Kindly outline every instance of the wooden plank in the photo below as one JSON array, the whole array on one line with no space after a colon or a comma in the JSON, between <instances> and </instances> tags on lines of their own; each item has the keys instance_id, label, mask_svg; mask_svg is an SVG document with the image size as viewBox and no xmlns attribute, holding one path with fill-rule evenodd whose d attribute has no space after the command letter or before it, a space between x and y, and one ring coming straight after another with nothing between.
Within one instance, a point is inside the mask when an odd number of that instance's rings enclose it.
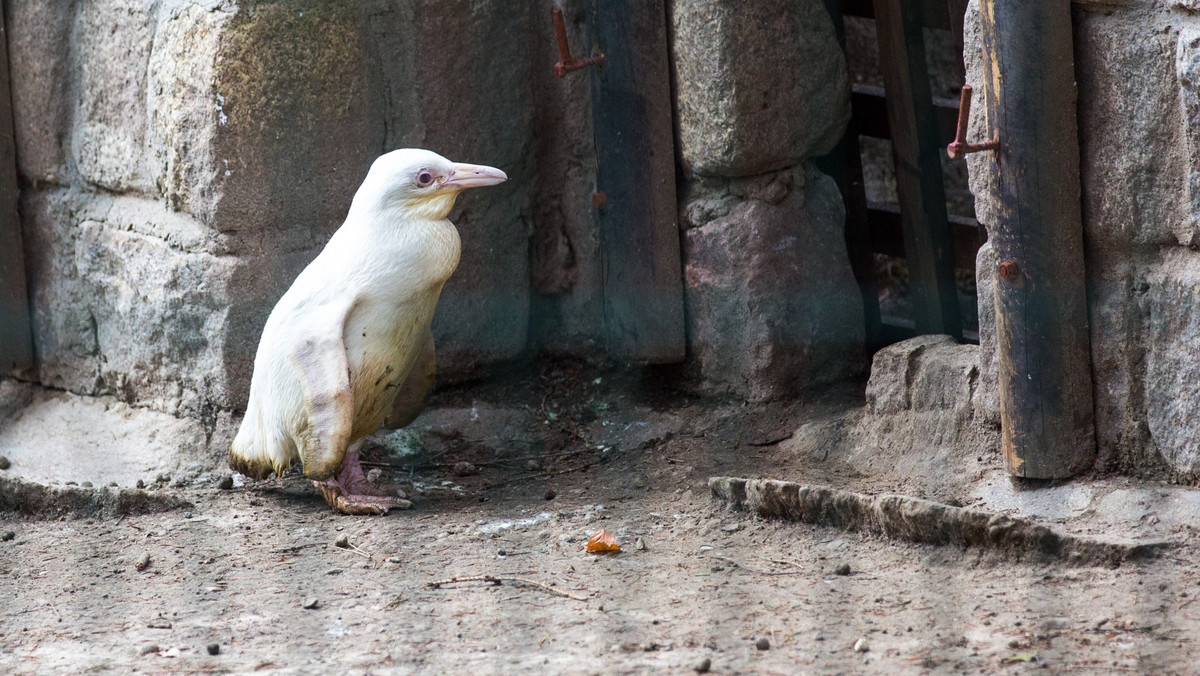
<instances>
[{"instance_id":1,"label":"wooden plank","mask_svg":"<svg viewBox=\"0 0 1200 676\"><path fill-rule=\"evenodd\" d=\"M947 6L948 0L920 0L921 9L924 16L925 26L932 28L943 29L951 28ZM863 18L876 18L876 11L872 0L843 0L843 11L845 15ZM959 0L949 0L951 3Z\"/></svg>"},{"instance_id":2,"label":"wooden plank","mask_svg":"<svg viewBox=\"0 0 1200 676\"><path fill-rule=\"evenodd\" d=\"M863 174L858 122L859 114L855 110L839 143L830 154L817 160L818 168L834 179L843 198L845 210L844 239L852 272L859 287L863 305L864 323L864 345L869 356L887 344L882 337L879 297L875 274L875 262L867 216L867 204ZM843 0L825 0L826 8L832 18L839 45L845 51L845 27L841 4Z\"/></svg>"},{"instance_id":3,"label":"wooden plank","mask_svg":"<svg viewBox=\"0 0 1200 676\"><path fill-rule=\"evenodd\" d=\"M28 377L34 363L32 337L23 254L21 227L18 212L18 192L14 132L11 102L11 89L3 2L0 4L0 375L11 375Z\"/></svg>"},{"instance_id":4,"label":"wooden plank","mask_svg":"<svg viewBox=\"0 0 1200 676\"><path fill-rule=\"evenodd\" d=\"M887 115L887 106L884 88L867 85L857 84L852 87L851 100L853 117L857 120L860 134L876 138L891 139L891 133ZM936 97L932 99L937 129L938 138L945 138L947 143L953 140L957 129L958 109L958 100Z\"/></svg>"},{"instance_id":5,"label":"wooden plank","mask_svg":"<svg viewBox=\"0 0 1200 676\"><path fill-rule=\"evenodd\" d=\"M1071 11L1070 0L1019 2L982 0L980 9L985 55L986 100L1000 145L994 201L997 221L989 226L998 265L994 275L1003 448L1009 473L1019 477L1061 479L1091 468L1096 458L1088 320L1086 302Z\"/></svg>"},{"instance_id":6,"label":"wooden plank","mask_svg":"<svg viewBox=\"0 0 1200 676\"><path fill-rule=\"evenodd\" d=\"M589 34L593 52L605 54L603 68L590 68L594 137L597 156L597 193L595 214L601 238L605 330L610 357L654 363L678 362L685 357L681 256L677 221L672 106L667 49L665 3L661 0L608 0L592 3Z\"/></svg>"},{"instance_id":7,"label":"wooden plank","mask_svg":"<svg viewBox=\"0 0 1200 676\"><path fill-rule=\"evenodd\" d=\"M900 258L905 256L902 220L899 208L890 204L870 204L867 212L870 231L870 240L874 252ZM978 248L986 241L986 231L980 227L976 219L954 216L950 216L950 230L954 253L955 268L974 272Z\"/></svg>"},{"instance_id":8,"label":"wooden plank","mask_svg":"<svg viewBox=\"0 0 1200 676\"><path fill-rule=\"evenodd\" d=\"M947 334L960 339L962 334L953 267L953 250L950 239L941 163L941 156L945 143L938 135L927 73L920 4L915 0L873 0L886 90L889 124L892 134L894 156L916 328L920 334Z\"/></svg>"}]
</instances>

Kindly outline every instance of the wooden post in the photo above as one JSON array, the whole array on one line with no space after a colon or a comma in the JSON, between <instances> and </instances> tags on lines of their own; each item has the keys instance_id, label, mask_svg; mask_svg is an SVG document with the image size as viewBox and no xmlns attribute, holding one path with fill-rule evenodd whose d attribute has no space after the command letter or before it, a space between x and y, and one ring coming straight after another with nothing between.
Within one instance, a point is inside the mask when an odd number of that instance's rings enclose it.
<instances>
[{"instance_id":1,"label":"wooden post","mask_svg":"<svg viewBox=\"0 0 1200 676\"><path fill-rule=\"evenodd\" d=\"M915 324L918 334L946 334L962 339L961 321L954 272L953 248L950 236L941 164L941 154L946 142L939 137L927 71L921 3L916 0L874 0L874 9L893 150Z\"/></svg>"},{"instance_id":2,"label":"wooden post","mask_svg":"<svg viewBox=\"0 0 1200 676\"><path fill-rule=\"evenodd\" d=\"M592 201L601 239L605 332L610 356L652 363L680 362L685 356L681 259L677 217L671 93L666 38L666 15L663 0L603 0L592 3L589 30L592 48L589 54L576 54L580 59L604 53L604 64L590 67L594 136L597 158L597 189Z\"/></svg>"},{"instance_id":3,"label":"wooden post","mask_svg":"<svg viewBox=\"0 0 1200 676\"><path fill-rule=\"evenodd\" d=\"M1003 447L1009 473L1024 478L1065 478L1092 467L1096 456L1080 196L1080 165L1077 132L1071 10L1069 0L1006 1L981 0L980 11L985 52L985 74L991 131L999 139L996 223L988 224L998 264L995 285Z\"/></svg>"},{"instance_id":4,"label":"wooden post","mask_svg":"<svg viewBox=\"0 0 1200 676\"><path fill-rule=\"evenodd\" d=\"M11 90L3 3L0 1L0 375L26 375L33 365L32 336L24 265L21 226L18 213L18 192L13 119L11 101Z\"/></svg>"}]
</instances>

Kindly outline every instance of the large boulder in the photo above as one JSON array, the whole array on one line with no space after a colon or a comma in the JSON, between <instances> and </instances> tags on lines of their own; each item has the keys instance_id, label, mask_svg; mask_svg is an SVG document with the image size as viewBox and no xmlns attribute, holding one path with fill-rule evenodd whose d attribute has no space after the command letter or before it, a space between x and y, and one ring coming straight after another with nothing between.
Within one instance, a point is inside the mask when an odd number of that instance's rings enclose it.
<instances>
[{"instance_id":1,"label":"large boulder","mask_svg":"<svg viewBox=\"0 0 1200 676\"><path fill-rule=\"evenodd\" d=\"M833 180L808 166L775 174L737 181L720 180L695 184L684 205L684 222L690 226L684 233L684 276L689 350L706 389L754 400L768 400L807 391L862 370L864 330L861 298L849 265L843 236L844 206Z\"/></svg>"},{"instance_id":2,"label":"large boulder","mask_svg":"<svg viewBox=\"0 0 1200 676\"><path fill-rule=\"evenodd\" d=\"M696 175L747 176L790 167L804 159L825 154L839 141L849 117L849 87L845 58L835 36L832 22L822 0L673 0L670 12L679 148L685 167Z\"/></svg>"}]
</instances>

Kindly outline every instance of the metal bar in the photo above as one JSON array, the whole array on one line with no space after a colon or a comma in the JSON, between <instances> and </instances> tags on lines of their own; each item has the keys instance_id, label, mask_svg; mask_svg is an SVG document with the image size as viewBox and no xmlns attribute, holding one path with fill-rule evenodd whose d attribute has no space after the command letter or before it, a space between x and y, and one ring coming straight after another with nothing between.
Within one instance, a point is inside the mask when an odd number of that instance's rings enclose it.
<instances>
[{"instance_id":1,"label":"metal bar","mask_svg":"<svg viewBox=\"0 0 1200 676\"><path fill-rule=\"evenodd\" d=\"M593 53L605 52L604 66L591 70L593 126L597 160L597 192L593 204L601 239L605 331L609 356L654 363L678 362L685 357L682 276L675 184L672 107L666 34L666 14L664 0L608 0L592 4L589 27Z\"/></svg>"},{"instance_id":2,"label":"metal bar","mask_svg":"<svg viewBox=\"0 0 1200 676\"><path fill-rule=\"evenodd\" d=\"M1040 0L1033 2L982 0L980 9L985 55L985 87L1000 89L988 92L989 119L994 121L1000 142L995 200L997 222L988 224L998 264L994 278L1003 448L1009 473L1024 478L1065 478L1091 468L1096 458L1089 334L1086 302L1071 11L1070 0Z\"/></svg>"},{"instance_id":3,"label":"metal bar","mask_svg":"<svg viewBox=\"0 0 1200 676\"><path fill-rule=\"evenodd\" d=\"M953 248L950 238L940 154L944 140L939 139L927 71L921 7L917 0L873 0L887 100L889 124L892 134L894 157L916 329L920 334L947 334L961 340L962 332L954 273Z\"/></svg>"},{"instance_id":4,"label":"metal bar","mask_svg":"<svg viewBox=\"0 0 1200 676\"><path fill-rule=\"evenodd\" d=\"M18 210L18 190L13 117L12 113L7 31L4 20L4 6L0 1L0 375L28 376L34 364L34 357L25 271L21 227Z\"/></svg>"}]
</instances>

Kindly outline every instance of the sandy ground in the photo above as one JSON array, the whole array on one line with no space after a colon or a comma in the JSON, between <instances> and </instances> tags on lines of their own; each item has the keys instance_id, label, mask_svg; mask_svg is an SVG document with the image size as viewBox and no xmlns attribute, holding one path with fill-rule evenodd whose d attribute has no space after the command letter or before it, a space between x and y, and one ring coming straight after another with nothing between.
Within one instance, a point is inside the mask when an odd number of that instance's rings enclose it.
<instances>
[{"instance_id":1,"label":"sandy ground","mask_svg":"<svg viewBox=\"0 0 1200 676\"><path fill-rule=\"evenodd\" d=\"M989 550L924 545L731 512L702 486L709 475L730 474L823 482L865 492L906 492L903 476L866 475L845 463L838 430L859 412L852 389L810 402L754 407L690 398L649 383L656 375L598 372L581 365L442 391L417 424L420 452L406 456L393 435L375 449L378 467L416 502L416 508L379 517L336 516L299 477L223 490L216 475L150 485L147 492L184 498L192 505L156 514L71 513L58 516L0 513L0 673L653 673L814 673L1198 673L1197 549L1190 524L1153 522L1176 543L1160 559L1114 567L1085 567ZM999 480L994 469L941 482L941 489L977 501L981 485ZM824 457L788 441L815 421L830 435ZM621 552L597 556L583 551L587 538L602 527L617 537ZM482 574L503 579L430 586L429 582ZM971 449L969 462L995 462Z\"/></svg>"}]
</instances>

